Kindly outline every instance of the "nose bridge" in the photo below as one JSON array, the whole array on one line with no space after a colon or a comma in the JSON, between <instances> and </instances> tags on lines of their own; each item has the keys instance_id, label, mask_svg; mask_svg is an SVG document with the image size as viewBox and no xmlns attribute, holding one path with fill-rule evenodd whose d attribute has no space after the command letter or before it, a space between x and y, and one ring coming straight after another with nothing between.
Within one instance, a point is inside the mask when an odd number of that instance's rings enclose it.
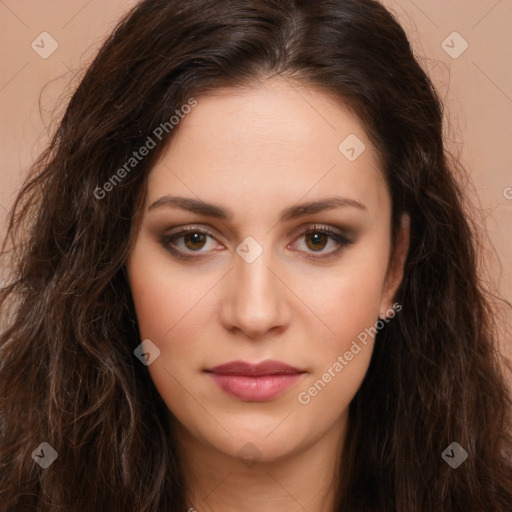
<instances>
[{"instance_id":1,"label":"nose bridge","mask_svg":"<svg viewBox=\"0 0 512 512\"><path fill-rule=\"evenodd\" d=\"M271 249L263 246L249 237L237 247L237 254L232 255L234 267L230 275L227 292L222 307L223 315L222 319L226 327L232 328L236 327L252 336L259 335L272 328L284 324L286 319L282 285L270 269L274 266Z\"/></svg>"},{"instance_id":2,"label":"nose bridge","mask_svg":"<svg viewBox=\"0 0 512 512\"><path fill-rule=\"evenodd\" d=\"M272 289L275 285L275 279L268 267L271 267L271 263L270 250L267 250L253 261L249 262L240 257L235 259L235 270L234 274L237 281L237 286L240 293L256 298L268 298L275 295L275 289L273 294Z\"/></svg>"}]
</instances>

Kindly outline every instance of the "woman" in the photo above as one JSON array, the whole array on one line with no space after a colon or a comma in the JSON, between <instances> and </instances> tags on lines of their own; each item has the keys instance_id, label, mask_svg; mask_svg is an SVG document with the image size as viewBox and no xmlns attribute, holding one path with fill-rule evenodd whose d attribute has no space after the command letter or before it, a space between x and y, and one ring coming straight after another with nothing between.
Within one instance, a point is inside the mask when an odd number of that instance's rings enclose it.
<instances>
[{"instance_id":1,"label":"woman","mask_svg":"<svg viewBox=\"0 0 512 512\"><path fill-rule=\"evenodd\" d=\"M510 401L499 365L493 315L476 270L477 242L442 142L442 108L430 81L415 60L403 30L381 4L370 0L245 0L237 3L224 0L145 0L126 16L103 46L73 96L48 150L42 155L16 203L4 252L12 257L13 279L0 295L3 315L0 415L3 419L0 486L1 510L229 511L233 510L384 511L506 511L512 501Z\"/></svg>"}]
</instances>

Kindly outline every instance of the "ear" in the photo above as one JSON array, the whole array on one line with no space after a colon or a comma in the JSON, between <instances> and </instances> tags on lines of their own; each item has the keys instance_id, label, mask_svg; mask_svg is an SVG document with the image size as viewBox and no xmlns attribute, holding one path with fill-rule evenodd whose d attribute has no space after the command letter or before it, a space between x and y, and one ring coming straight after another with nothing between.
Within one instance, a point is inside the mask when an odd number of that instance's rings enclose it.
<instances>
[{"instance_id":1,"label":"ear","mask_svg":"<svg viewBox=\"0 0 512 512\"><path fill-rule=\"evenodd\" d=\"M403 214L401 220L399 231L397 237L395 248L391 257L384 285L380 307L380 312L379 316L382 318L389 316L389 312L392 308L393 299L403 279L405 262L406 261L410 242L410 218L408 214Z\"/></svg>"}]
</instances>

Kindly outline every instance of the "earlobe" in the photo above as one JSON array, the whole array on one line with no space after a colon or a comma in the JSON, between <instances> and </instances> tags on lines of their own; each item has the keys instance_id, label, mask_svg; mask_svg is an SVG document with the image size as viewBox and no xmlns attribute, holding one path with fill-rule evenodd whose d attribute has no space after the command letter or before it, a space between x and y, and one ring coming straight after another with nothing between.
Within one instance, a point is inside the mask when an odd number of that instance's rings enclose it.
<instances>
[{"instance_id":1,"label":"earlobe","mask_svg":"<svg viewBox=\"0 0 512 512\"><path fill-rule=\"evenodd\" d=\"M392 310L393 299L403 279L405 263L407 258L410 242L410 216L405 212L401 219L401 223L396 243L389 266L382 297L379 318L383 319L387 318L388 312Z\"/></svg>"}]
</instances>

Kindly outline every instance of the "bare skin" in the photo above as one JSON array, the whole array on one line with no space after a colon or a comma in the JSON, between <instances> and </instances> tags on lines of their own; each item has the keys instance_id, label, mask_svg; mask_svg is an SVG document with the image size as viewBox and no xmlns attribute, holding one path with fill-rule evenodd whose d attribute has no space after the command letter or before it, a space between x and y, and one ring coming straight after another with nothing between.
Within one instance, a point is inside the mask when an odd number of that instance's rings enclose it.
<instances>
[{"instance_id":1,"label":"bare skin","mask_svg":"<svg viewBox=\"0 0 512 512\"><path fill-rule=\"evenodd\" d=\"M393 297L400 283L408 247L409 221L404 217L396 251L391 255L391 200L375 150L358 119L320 91L276 79L250 89L226 89L198 98L198 104L180 123L169 148L149 175L147 200L127 269L143 341L149 338L161 351L148 370L169 411L187 485L187 502L199 512L282 511L322 512L333 510L340 455L347 428L348 408L368 369L375 339L357 343L358 335L376 324L380 314L392 313ZM278 396L262 402L248 401L229 395L215 384L206 369L236 359L256 363L268 359L279 360L304 371L294 385ZM224 219L184 209L161 197L176 196L212 203L230 211L233 217ZM335 197L344 199L337 205L298 217L280 219L283 209ZM352 161L337 147L351 133L365 144L365 150ZM193 232L172 237L180 226L192 226ZM326 228L344 237L341 243L323 232ZM309 392L320 379L324 384ZM354 350L354 339L361 350Z\"/></svg>"}]
</instances>

